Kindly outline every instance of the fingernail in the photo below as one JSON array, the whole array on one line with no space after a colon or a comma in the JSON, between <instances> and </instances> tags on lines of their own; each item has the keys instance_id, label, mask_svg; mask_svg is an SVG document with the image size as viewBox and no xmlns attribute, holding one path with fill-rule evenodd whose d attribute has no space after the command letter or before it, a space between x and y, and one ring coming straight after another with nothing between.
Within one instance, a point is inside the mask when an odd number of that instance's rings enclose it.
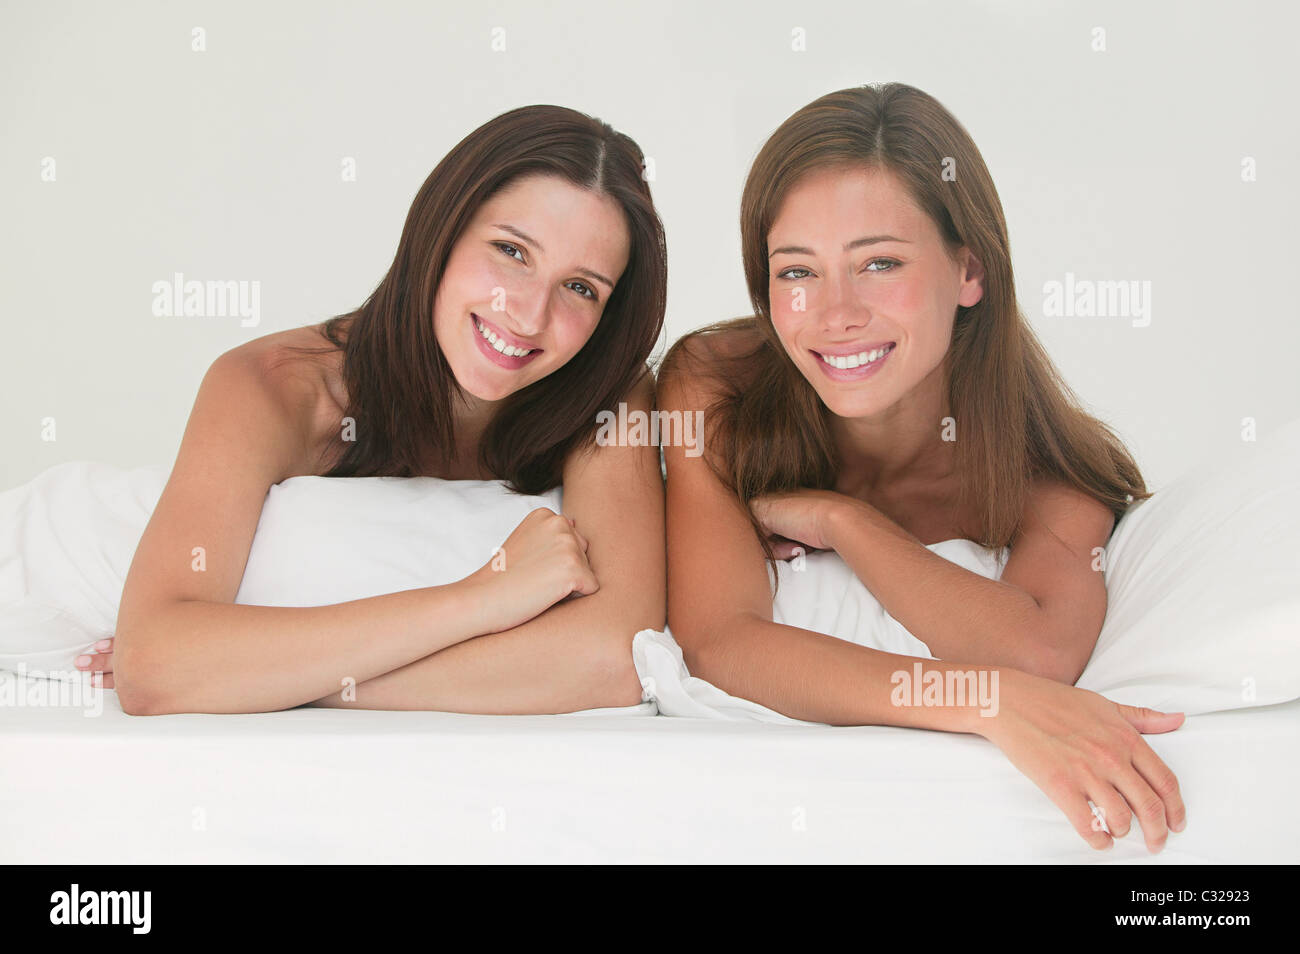
<instances>
[{"instance_id":1,"label":"fingernail","mask_svg":"<svg viewBox=\"0 0 1300 954\"><path fill-rule=\"evenodd\" d=\"M1171 826L1172 830L1176 832L1182 832L1186 827L1186 820L1184 820L1176 826Z\"/></svg>"},{"instance_id":2,"label":"fingernail","mask_svg":"<svg viewBox=\"0 0 1300 954\"><path fill-rule=\"evenodd\" d=\"M94 648L100 651L108 650L111 646L111 639L108 638L97 641Z\"/></svg>"},{"instance_id":3,"label":"fingernail","mask_svg":"<svg viewBox=\"0 0 1300 954\"><path fill-rule=\"evenodd\" d=\"M92 660L92 656L83 654L77 657L74 661L74 665L79 668L85 668L89 666Z\"/></svg>"}]
</instances>

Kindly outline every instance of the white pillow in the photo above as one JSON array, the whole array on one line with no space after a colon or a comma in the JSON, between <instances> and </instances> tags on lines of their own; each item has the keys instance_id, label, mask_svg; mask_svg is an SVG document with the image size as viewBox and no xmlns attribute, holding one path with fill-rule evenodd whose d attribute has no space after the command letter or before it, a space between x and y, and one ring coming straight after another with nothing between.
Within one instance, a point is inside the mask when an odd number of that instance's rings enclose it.
<instances>
[{"instance_id":1,"label":"white pillow","mask_svg":"<svg viewBox=\"0 0 1300 954\"><path fill-rule=\"evenodd\" d=\"M445 481L433 478L341 478L295 477L269 488L236 602L255 605L303 606L328 604L411 588L455 582L483 566L530 510L543 506L559 511L562 499L561 489L536 497L513 494L499 481ZM122 588L134 551L166 482L167 470L156 466L127 469L104 463L80 461L53 466L27 483L0 496L0 669L80 676L72 661L98 640L114 634Z\"/></svg>"},{"instance_id":2,"label":"white pillow","mask_svg":"<svg viewBox=\"0 0 1300 954\"><path fill-rule=\"evenodd\" d=\"M1298 419L1269 436L1241 446L1230 459L1197 466L1151 498L1132 506L1119 522L1107 546L1108 611L1095 651L1077 685L1100 693L1117 702L1191 714L1283 702L1300 697L1300 423ZM773 608L773 619L885 651L930 659L929 649L888 614L837 553L821 552L807 556L803 573L780 563L780 585ZM735 697L690 674L671 632L643 631L634 638L633 655L644 683L663 715L789 723L795 721L753 702ZM988 578L999 578L1005 555L959 539L930 546L931 551Z\"/></svg>"},{"instance_id":3,"label":"white pillow","mask_svg":"<svg viewBox=\"0 0 1300 954\"><path fill-rule=\"evenodd\" d=\"M1300 424L1300 419L1256 443L1245 443L1230 460L1197 467L1124 515L1107 547L1108 614L1095 652L1078 684L1121 702L1194 713L1287 701L1300 696ZM560 505L559 490L538 499L512 495L499 482L441 481L431 478L340 478L298 477L270 489L237 601L266 605L317 605L459 579L481 566L530 509ZM52 468L0 498L0 668L72 669L72 658L114 630L118 600L132 553L166 478L161 468L124 469L79 461ZM852 638L867 620L888 649L929 655L924 646L893 621L834 553L809 556L807 573L782 575L784 621ZM941 554L991 577L998 573L998 556L958 542Z\"/></svg>"},{"instance_id":4,"label":"white pillow","mask_svg":"<svg viewBox=\"0 0 1300 954\"><path fill-rule=\"evenodd\" d=\"M450 481L427 477L328 478L303 475L270 487L235 602L252 605L301 606L323 605L460 580L482 567L529 512L541 506L560 512L563 497L560 487L538 497L513 494L500 481Z\"/></svg>"},{"instance_id":5,"label":"white pillow","mask_svg":"<svg viewBox=\"0 0 1300 954\"><path fill-rule=\"evenodd\" d=\"M1225 459L1200 464L1123 515L1106 549L1107 615L1095 651L1077 685L1101 693L1118 702L1189 714L1279 703L1300 697L1300 418L1268 435L1236 447Z\"/></svg>"},{"instance_id":6,"label":"white pillow","mask_svg":"<svg viewBox=\"0 0 1300 954\"><path fill-rule=\"evenodd\" d=\"M76 461L48 468L27 483L0 494L0 669L81 678L72 661L99 639L113 635L123 583L136 547L166 481L166 470L160 467L122 468L107 463Z\"/></svg>"}]
</instances>

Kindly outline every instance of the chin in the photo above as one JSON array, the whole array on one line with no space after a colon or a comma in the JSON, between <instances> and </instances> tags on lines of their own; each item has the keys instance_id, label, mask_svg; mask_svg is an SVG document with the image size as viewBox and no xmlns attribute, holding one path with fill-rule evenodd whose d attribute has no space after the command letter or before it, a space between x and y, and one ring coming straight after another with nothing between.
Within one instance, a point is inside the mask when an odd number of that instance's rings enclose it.
<instances>
[{"instance_id":1,"label":"chin","mask_svg":"<svg viewBox=\"0 0 1300 954\"><path fill-rule=\"evenodd\" d=\"M462 390L480 401L487 403L499 402L519 390L500 383L494 385L480 380L461 384Z\"/></svg>"},{"instance_id":2,"label":"chin","mask_svg":"<svg viewBox=\"0 0 1300 954\"><path fill-rule=\"evenodd\" d=\"M502 400L519 388L512 387L510 381L498 379L471 364L471 372L465 373L463 364L449 361L449 366L461 390L477 400L490 403ZM472 363L477 356L471 355L468 360Z\"/></svg>"},{"instance_id":3,"label":"chin","mask_svg":"<svg viewBox=\"0 0 1300 954\"><path fill-rule=\"evenodd\" d=\"M887 409L891 402L883 400L879 393L852 392L848 390L836 391L827 389L818 391L818 395L823 404L834 414L842 418L862 418L874 416Z\"/></svg>"}]
</instances>

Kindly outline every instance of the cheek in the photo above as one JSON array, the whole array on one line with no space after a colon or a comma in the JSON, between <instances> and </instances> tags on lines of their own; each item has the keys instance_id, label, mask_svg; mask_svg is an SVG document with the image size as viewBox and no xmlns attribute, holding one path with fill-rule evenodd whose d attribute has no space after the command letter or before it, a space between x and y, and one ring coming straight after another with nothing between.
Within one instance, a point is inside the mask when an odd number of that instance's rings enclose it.
<instances>
[{"instance_id":1,"label":"cheek","mask_svg":"<svg viewBox=\"0 0 1300 954\"><path fill-rule=\"evenodd\" d=\"M796 293L787 286L777 286L769 289L769 308L774 329L788 352L788 344L796 335L806 320L809 308L814 304L809 296L806 287Z\"/></svg>"},{"instance_id":2,"label":"cheek","mask_svg":"<svg viewBox=\"0 0 1300 954\"><path fill-rule=\"evenodd\" d=\"M906 281L880 283L871 293L869 304L901 326L914 338L939 347L946 347L944 308L937 294L938 285L935 281L924 276L912 276Z\"/></svg>"},{"instance_id":3,"label":"cheek","mask_svg":"<svg viewBox=\"0 0 1300 954\"><path fill-rule=\"evenodd\" d=\"M507 301L510 291L508 270L487 257L458 256L453 253L440 281L438 296L441 302L456 310L457 314L471 310L481 311L504 295Z\"/></svg>"},{"instance_id":4,"label":"cheek","mask_svg":"<svg viewBox=\"0 0 1300 954\"><path fill-rule=\"evenodd\" d=\"M580 303L576 303L572 306L557 309L552 320L552 330L558 350L570 357L580 351L595 332L601 318L600 312L593 306L585 307Z\"/></svg>"}]
</instances>

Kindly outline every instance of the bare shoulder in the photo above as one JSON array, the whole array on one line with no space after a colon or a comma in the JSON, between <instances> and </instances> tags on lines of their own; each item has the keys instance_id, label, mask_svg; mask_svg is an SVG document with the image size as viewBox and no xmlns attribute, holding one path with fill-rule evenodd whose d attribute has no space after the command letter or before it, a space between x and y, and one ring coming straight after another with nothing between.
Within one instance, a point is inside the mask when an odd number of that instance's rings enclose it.
<instances>
[{"instance_id":1,"label":"bare shoulder","mask_svg":"<svg viewBox=\"0 0 1300 954\"><path fill-rule=\"evenodd\" d=\"M728 320L689 332L674 343L665 358L662 368L669 371L684 370L697 361L707 363L741 358L762 344L762 336L755 319L749 317Z\"/></svg>"},{"instance_id":2,"label":"bare shoulder","mask_svg":"<svg viewBox=\"0 0 1300 954\"><path fill-rule=\"evenodd\" d=\"M765 343L755 320L751 317L722 322L691 332L679 339L669 350L659 370L658 383L660 394L675 402L688 394L697 399L707 400L717 396L727 384L742 384L747 368L746 359Z\"/></svg>"},{"instance_id":3,"label":"bare shoulder","mask_svg":"<svg viewBox=\"0 0 1300 954\"><path fill-rule=\"evenodd\" d=\"M1040 478L1032 486L1022 521L1021 534L1034 533L1050 535L1070 548L1089 547L1102 544L1109 538L1116 519L1109 506L1095 497L1058 479Z\"/></svg>"},{"instance_id":4,"label":"bare shoulder","mask_svg":"<svg viewBox=\"0 0 1300 954\"><path fill-rule=\"evenodd\" d=\"M338 402L342 399L341 356L337 349L322 354L310 351L330 346L315 326L306 326L268 334L248 341L222 354L215 362L209 374L216 389L246 389L276 424L293 435L294 457L289 466L292 471L306 473L316 469L312 462L328 437L336 433L344 411Z\"/></svg>"}]
</instances>

